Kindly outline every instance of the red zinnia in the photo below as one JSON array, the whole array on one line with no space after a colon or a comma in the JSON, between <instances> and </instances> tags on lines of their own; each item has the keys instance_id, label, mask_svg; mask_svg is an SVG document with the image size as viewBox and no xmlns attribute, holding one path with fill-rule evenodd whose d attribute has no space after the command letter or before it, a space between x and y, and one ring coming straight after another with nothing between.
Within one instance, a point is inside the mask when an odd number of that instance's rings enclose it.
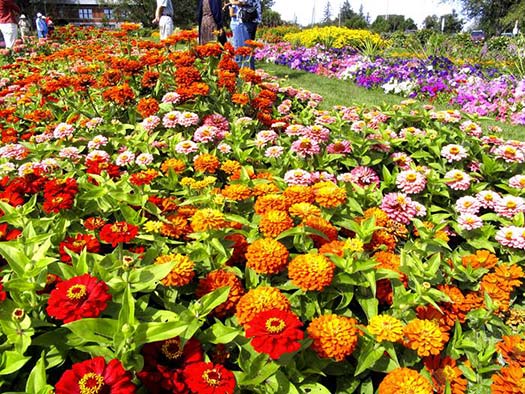
<instances>
[{"instance_id":1,"label":"red zinnia","mask_svg":"<svg viewBox=\"0 0 525 394\"><path fill-rule=\"evenodd\" d=\"M98 317L106 308L111 296L108 292L108 287L106 283L88 274L85 274L59 283L51 293L46 310L49 315L54 318L67 323L84 318Z\"/></svg>"},{"instance_id":2,"label":"red zinnia","mask_svg":"<svg viewBox=\"0 0 525 394\"><path fill-rule=\"evenodd\" d=\"M100 238L103 242L107 243L111 243L114 248L120 243L125 243L129 242L135 238L138 232L138 227L134 225L122 221L120 222L116 222L112 224L107 224L103 226L100 232Z\"/></svg>"},{"instance_id":3,"label":"red zinnia","mask_svg":"<svg viewBox=\"0 0 525 394\"><path fill-rule=\"evenodd\" d=\"M72 261L71 256L66 252L69 251L79 254L85 249L89 252L94 253L98 253L100 250L100 244L96 237L92 235L88 234L78 234L74 237L68 237L62 241L59 245L59 252L61 257L61 261L67 263Z\"/></svg>"},{"instance_id":4,"label":"red zinnia","mask_svg":"<svg viewBox=\"0 0 525 394\"><path fill-rule=\"evenodd\" d=\"M248 338L252 337L251 346L258 352L267 354L273 359L278 359L282 354L296 351L300 349L301 345L298 341L304 339L304 332L300 329L303 324L293 312L276 309L271 309L257 314L251 321L247 323L246 336Z\"/></svg>"},{"instance_id":5,"label":"red zinnia","mask_svg":"<svg viewBox=\"0 0 525 394\"><path fill-rule=\"evenodd\" d=\"M132 394L136 392L136 387L132 382L132 375L124 369L120 361L116 359L111 360L107 365L103 357L94 357L96 358L73 364L72 368L65 372L55 386L55 394L69 394L73 393L86 394L110 393L113 394Z\"/></svg>"},{"instance_id":6,"label":"red zinnia","mask_svg":"<svg viewBox=\"0 0 525 394\"><path fill-rule=\"evenodd\" d=\"M232 372L219 364L214 364L210 362L198 362L187 366L184 370L185 381L188 386L193 393L204 394L233 394L235 387L235 378Z\"/></svg>"},{"instance_id":7,"label":"red zinnia","mask_svg":"<svg viewBox=\"0 0 525 394\"><path fill-rule=\"evenodd\" d=\"M3 285L4 284L0 283L0 302L4 301L7 297L7 293L3 290Z\"/></svg>"}]
</instances>

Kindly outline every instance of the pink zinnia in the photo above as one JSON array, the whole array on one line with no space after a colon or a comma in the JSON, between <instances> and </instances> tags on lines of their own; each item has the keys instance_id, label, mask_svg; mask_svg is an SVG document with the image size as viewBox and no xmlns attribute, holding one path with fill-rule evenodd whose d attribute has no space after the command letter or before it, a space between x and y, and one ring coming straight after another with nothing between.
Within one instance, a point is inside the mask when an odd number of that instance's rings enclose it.
<instances>
[{"instance_id":1,"label":"pink zinnia","mask_svg":"<svg viewBox=\"0 0 525 394\"><path fill-rule=\"evenodd\" d=\"M178 93L174 92L169 92L165 94L162 99L162 103L170 103L175 104L179 102L181 97Z\"/></svg>"},{"instance_id":2,"label":"pink zinnia","mask_svg":"<svg viewBox=\"0 0 525 394\"><path fill-rule=\"evenodd\" d=\"M465 120L467 121L462 122L459 129L467 133L468 135L479 138L482 134L482 130L481 126L469 120Z\"/></svg>"},{"instance_id":3,"label":"pink zinnia","mask_svg":"<svg viewBox=\"0 0 525 394\"><path fill-rule=\"evenodd\" d=\"M497 242L504 246L521 249L525 249L525 228L523 227L509 226L500 228L496 233L495 238Z\"/></svg>"},{"instance_id":4,"label":"pink zinnia","mask_svg":"<svg viewBox=\"0 0 525 394\"><path fill-rule=\"evenodd\" d=\"M384 196L380 207L389 217L391 219L400 223L409 224L411 220L417 213L417 211L414 205L412 200L407 196L401 193L389 193Z\"/></svg>"},{"instance_id":5,"label":"pink zinnia","mask_svg":"<svg viewBox=\"0 0 525 394\"><path fill-rule=\"evenodd\" d=\"M65 138L73 135L74 129L75 128L71 125L66 123L60 123L60 124L56 126L53 132L53 135L55 139Z\"/></svg>"},{"instance_id":6,"label":"pink zinnia","mask_svg":"<svg viewBox=\"0 0 525 394\"><path fill-rule=\"evenodd\" d=\"M333 116L329 115L323 115L316 118L315 122L321 124L332 124L336 122L337 120L337 118Z\"/></svg>"},{"instance_id":7,"label":"pink zinnia","mask_svg":"<svg viewBox=\"0 0 525 394\"><path fill-rule=\"evenodd\" d=\"M495 148L492 152L497 158L500 158L509 163L515 162L518 163L523 163L525 160L525 156L524 152L520 149L509 144L505 145L502 145Z\"/></svg>"},{"instance_id":8,"label":"pink zinnia","mask_svg":"<svg viewBox=\"0 0 525 394\"><path fill-rule=\"evenodd\" d=\"M302 135L306 128L305 126L297 124L291 124L293 125L289 125L285 130L285 133L289 136L295 136Z\"/></svg>"},{"instance_id":9,"label":"pink zinnia","mask_svg":"<svg viewBox=\"0 0 525 394\"><path fill-rule=\"evenodd\" d=\"M103 123L103 119L99 117L95 117L86 122L85 126L89 129L92 129Z\"/></svg>"},{"instance_id":10,"label":"pink zinnia","mask_svg":"<svg viewBox=\"0 0 525 394\"><path fill-rule=\"evenodd\" d=\"M94 149L98 149L102 146L103 146L107 145L108 141L108 138L102 135L98 135L94 137L88 142L88 147L90 150Z\"/></svg>"},{"instance_id":11,"label":"pink zinnia","mask_svg":"<svg viewBox=\"0 0 525 394\"><path fill-rule=\"evenodd\" d=\"M481 204L477 198L472 196L465 196L460 198L456 201L455 208L460 214L466 214L466 213L474 215L478 213L481 207Z\"/></svg>"},{"instance_id":12,"label":"pink zinnia","mask_svg":"<svg viewBox=\"0 0 525 394\"><path fill-rule=\"evenodd\" d=\"M119 166L124 166L130 164L134 161L135 157L135 155L130 151L126 150L117 156L115 163Z\"/></svg>"},{"instance_id":13,"label":"pink zinnia","mask_svg":"<svg viewBox=\"0 0 525 394\"><path fill-rule=\"evenodd\" d=\"M323 142L328 141L328 140L330 136L330 130L320 125L307 126L303 133L304 136L312 139L318 142Z\"/></svg>"},{"instance_id":14,"label":"pink zinnia","mask_svg":"<svg viewBox=\"0 0 525 394\"><path fill-rule=\"evenodd\" d=\"M320 148L318 142L310 138L306 137L299 137L299 139L293 142L291 146L291 151L297 153L298 156L304 158L308 156L312 156L320 152Z\"/></svg>"},{"instance_id":15,"label":"pink zinnia","mask_svg":"<svg viewBox=\"0 0 525 394\"><path fill-rule=\"evenodd\" d=\"M318 172L313 172L311 175L311 179L312 183L324 182L328 182L337 183L337 179L336 176L328 172L324 171L321 172L317 171Z\"/></svg>"},{"instance_id":16,"label":"pink zinnia","mask_svg":"<svg viewBox=\"0 0 525 394\"><path fill-rule=\"evenodd\" d=\"M179 123L179 116L182 114L178 111L171 111L167 113L163 116L162 122L165 128L175 128Z\"/></svg>"},{"instance_id":17,"label":"pink zinnia","mask_svg":"<svg viewBox=\"0 0 525 394\"><path fill-rule=\"evenodd\" d=\"M217 134L217 138L223 139L228 132L229 134L230 127L228 119L220 114L215 113L207 115L203 118L203 125L207 125L216 127L218 129Z\"/></svg>"},{"instance_id":18,"label":"pink zinnia","mask_svg":"<svg viewBox=\"0 0 525 394\"><path fill-rule=\"evenodd\" d=\"M178 118L178 122L181 126L186 127L197 125L199 122L199 116L195 113L187 111L183 111Z\"/></svg>"},{"instance_id":19,"label":"pink zinnia","mask_svg":"<svg viewBox=\"0 0 525 394\"><path fill-rule=\"evenodd\" d=\"M407 170L410 169L410 165L413 163L413 159L405 153L403 152L395 152L390 156L392 160L397 166L403 170Z\"/></svg>"},{"instance_id":20,"label":"pink zinnia","mask_svg":"<svg viewBox=\"0 0 525 394\"><path fill-rule=\"evenodd\" d=\"M474 214L468 213L462 213L458 218L458 223L459 227L463 230L467 230L468 231L480 228L483 226L483 222L481 218L478 216Z\"/></svg>"},{"instance_id":21,"label":"pink zinnia","mask_svg":"<svg viewBox=\"0 0 525 394\"><path fill-rule=\"evenodd\" d=\"M272 158L276 158L280 157L283 153L284 149L280 146L271 146L267 148L264 154L267 157Z\"/></svg>"},{"instance_id":22,"label":"pink zinnia","mask_svg":"<svg viewBox=\"0 0 525 394\"><path fill-rule=\"evenodd\" d=\"M340 140L342 141L337 141L328 145L326 149L327 153L334 154L347 154L352 152L352 149L351 142L347 140Z\"/></svg>"},{"instance_id":23,"label":"pink zinnia","mask_svg":"<svg viewBox=\"0 0 525 394\"><path fill-rule=\"evenodd\" d=\"M278 138L278 134L273 130L263 130L259 132L258 132L256 136L256 140L260 140L263 142L263 146L267 144L268 143L272 143Z\"/></svg>"},{"instance_id":24,"label":"pink zinnia","mask_svg":"<svg viewBox=\"0 0 525 394\"><path fill-rule=\"evenodd\" d=\"M455 144L450 144L443 147L442 146L441 152L441 156L445 158L449 163L459 161L467 157L468 155L466 150L463 146Z\"/></svg>"},{"instance_id":25,"label":"pink zinnia","mask_svg":"<svg viewBox=\"0 0 525 394\"><path fill-rule=\"evenodd\" d=\"M153 155L152 155L149 153L141 153L136 157L135 162L137 165L146 166L152 163L153 161Z\"/></svg>"},{"instance_id":26,"label":"pink zinnia","mask_svg":"<svg viewBox=\"0 0 525 394\"><path fill-rule=\"evenodd\" d=\"M495 212L504 217L511 219L517 214L521 212L525 212L525 201L523 198L509 195L500 199L496 204L494 208Z\"/></svg>"},{"instance_id":27,"label":"pink zinnia","mask_svg":"<svg viewBox=\"0 0 525 394\"><path fill-rule=\"evenodd\" d=\"M66 147L62 149L61 149L59 153L59 157L64 158L66 158L72 160L77 160L81 158L78 148L74 147Z\"/></svg>"},{"instance_id":28,"label":"pink zinnia","mask_svg":"<svg viewBox=\"0 0 525 394\"><path fill-rule=\"evenodd\" d=\"M293 169L295 170L290 170L285 173L284 177L284 181L289 185L300 185L307 186L311 184L311 177L310 173L304 170L300 169Z\"/></svg>"},{"instance_id":29,"label":"pink zinnia","mask_svg":"<svg viewBox=\"0 0 525 394\"><path fill-rule=\"evenodd\" d=\"M517 189L521 189L521 190L525 189L525 175L515 175L509 179L509 186L510 186Z\"/></svg>"},{"instance_id":30,"label":"pink zinnia","mask_svg":"<svg viewBox=\"0 0 525 394\"><path fill-rule=\"evenodd\" d=\"M190 140L185 140L176 144L175 149L176 153L187 154L192 153L198 151L198 145L194 142Z\"/></svg>"},{"instance_id":31,"label":"pink zinnia","mask_svg":"<svg viewBox=\"0 0 525 394\"><path fill-rule=\"evenodd\" d=\"M404 139L410 136L418 137L420 136L422 137L426 135L425 131L415 127L408 127L400 130L399 135L400 138L404 138Z\"/></svg>"},{"instance_id":32,"label":"pink zinnia","mask_svg":"<svg viewBox=\"0 0 525 394\"><path fill-rule=\"evenodd\" d=\"M350 174L351 174L353 178L352 182L359 186L363 188L371 185L375 186L379 186L380 181L379 177L374 170L369 167L362 166L358 166L351 170Z\"/></svg>"},{"instance_id":33,"label":"pink zinnia","mask_svg":"<svg viewBox=\"0 0 525 394\"><path fill-rule=\"evenodd\" d=\"M147 131L150 132L154 130L160 123L160 118L157 116L153 115L144 119L141 123L142 127Z\"/></svg>"},{"instance_id":34,"label":"pink zinnia","mask_svg":"<svg viewBox=\"0 0 525 394\"><path fill-rule=\"evenodd\" d=\"M494 208L497 203L501 198L501 196L497 193L493 191L489 190L485 190L476 194L476 198L480 203L483 208L494 209Z\"/></svg>"},{"instance_id":35,"label":"pink zinnia","mask_svg":"<svg viewBox=\"0 0 525 394\"><path fill-rule=\"evenodd\" d=\"M353 176L348 172L344 173L342 173L337 176L337 180L341 182L348 183L352 182L353 180Z\"/></svg>"},{"instance_id":36,"label":"pink zinnia","mask_svg":"<svg viewBox=\"0 0 525 394\"><path fill-rule=\"evenodd\" d=\"M466 173L462 171L458 170L450 170L445 175L445 182L448 186L454 190L466 190L470 188L471 177Z\"/></svg>"},{"instance_id":37,"label":"pink zinnia","mask_svg":"<svg viewBox=\"0 0 525 394\"><path fill-rule=\"evenodd\" d=\"M396 185L400 188L403 193L410 194L416 194L421 192L425 189L427 181L425 176L421 173L417 171L413 170L406 170L399 173L396 179Z\"/></svg>"},{"instance_id":38,"label":"pink zinnia","mask_svg":"<svg viewBox=\"0 0 525 394\"><path fill-rule=\"evenodd\" d=\"M193 138L194 141L204 143L208 142L212 142L217 134L218 130L215 126L208 125L205 125L198 127L194 133Z\"/></svg>"},{"instance_id":39,"label":"pink zinnia","mask_svg":"<svg viewBox=\"0 0 525 394\"><path fill-rule=\"evenodd\" d=\"M221 143L217 146L217 150L222 153L225 154L230 153L232 150L231 146L225 143Z\"/></svg>"}]
</instances>

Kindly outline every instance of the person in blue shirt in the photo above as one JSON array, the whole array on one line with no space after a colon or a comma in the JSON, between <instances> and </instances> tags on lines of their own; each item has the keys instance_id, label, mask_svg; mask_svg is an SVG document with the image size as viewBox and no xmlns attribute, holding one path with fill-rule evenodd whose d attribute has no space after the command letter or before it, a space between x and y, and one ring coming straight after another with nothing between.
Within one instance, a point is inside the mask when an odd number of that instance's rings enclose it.
<instances>
[{"instance_id":1,"label":"person in blue shirt","mask_svg":"<svg viewBox=\"0 0 525 394\"><path fill-rule=\"evenodd\" d=\"M46 38L48 34L48 27L45 18L41 13L37 13L36 23L36 27L38 36L38 38Z\"/></svg>"},{"instance_id":2,"label":"person in blue shirt","mask_svg":"<svg viewBox=\"0 0 525 394\"><path fill-rule=\"evenodd\" d=\"M239 7L238 15L242 15L243 8L246 10L254 10L254 15L251 19L246 19L241 16L240 18L240 23L247 31L249 40L255 40L257 28L262 21L262 8L260 0L231 0L229 4L235 5ZM251 56L249 60L249 66L253 71L255 68L255 61L254 56Z\"/></svg>"},{"instance_id":3,"label":"person in blue shirt","mask_svg":"<svg viewBox=\"0 0 525 394\"><path fill-rule=\"evenodd\" d=\"M246 26L239 21L238 12L240 8L238 5L227 3L224 7L229 9L230 21L230 27L232 34L232 44L235 49L240 47L245 46L245 41L249 39L248 31L246 30ZM248 66L249 61L250 60L242 56L236 55L235 60L239 66L239 67Z\"/></svg>"}]
</instances>

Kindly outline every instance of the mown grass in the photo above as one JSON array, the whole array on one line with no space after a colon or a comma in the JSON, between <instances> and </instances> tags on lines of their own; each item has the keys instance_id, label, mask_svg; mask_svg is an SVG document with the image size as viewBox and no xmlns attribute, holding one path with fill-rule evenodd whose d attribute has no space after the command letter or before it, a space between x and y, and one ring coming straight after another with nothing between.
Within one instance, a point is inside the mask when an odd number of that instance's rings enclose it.
<instances>
[{"instance_id":1,"label":"mown grass","mask_svg":"<svg viewBox=\"0 0 525 394\"><path fill-rule=\"evenodd\" d=\"M303 71L291 69L285 66L261 62L256 65L291 86L303 88L310 91L321 95L324 99L321 105L321 109L329 109L336 105L340 105L349 106L354 105L363 106L377 106L398 104L406 98L397 95L389 94L385 94L381 89L367 89L360 87L349 81L340 80L318 75ZM525 126L512 125L491 119L481 119L477 121L486 128L493 126L498 126L502 128L504 138L521 140L525 140ZM438 103L432 103L439 110L454 108L453 107Z\"/></svg>"}]
</instances>

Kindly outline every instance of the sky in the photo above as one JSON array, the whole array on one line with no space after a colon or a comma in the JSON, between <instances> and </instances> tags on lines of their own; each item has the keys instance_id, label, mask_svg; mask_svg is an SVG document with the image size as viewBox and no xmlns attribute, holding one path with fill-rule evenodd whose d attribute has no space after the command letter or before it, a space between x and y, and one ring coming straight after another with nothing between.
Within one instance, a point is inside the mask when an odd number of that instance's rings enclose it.
<instances>
[{"instance_id":1,"label":"sky","mask_svg":"<svg viewBox=\"0 0 525 394\"><path fill-rule=\"evenodd\" d=\"M355 12L359 11L361 4L363 7L363 11L365 15L369 14L372 23L378 15L395 14L404 15L408 18L411 17L420 28L426 16L431 15L435 15L439 16L450 13L455 9L458 14L461 9L458 4L451 1L443 3L438 0L349 0L350 5ZM297 22L302 25L307 25L321 21L328 1L329 1L332 12L332 20L336 17L341 6L345 0L275 0L272 10L279 12L283 20L288 21L294 21L297 17Z\"/></svg>"}]
</instances>

